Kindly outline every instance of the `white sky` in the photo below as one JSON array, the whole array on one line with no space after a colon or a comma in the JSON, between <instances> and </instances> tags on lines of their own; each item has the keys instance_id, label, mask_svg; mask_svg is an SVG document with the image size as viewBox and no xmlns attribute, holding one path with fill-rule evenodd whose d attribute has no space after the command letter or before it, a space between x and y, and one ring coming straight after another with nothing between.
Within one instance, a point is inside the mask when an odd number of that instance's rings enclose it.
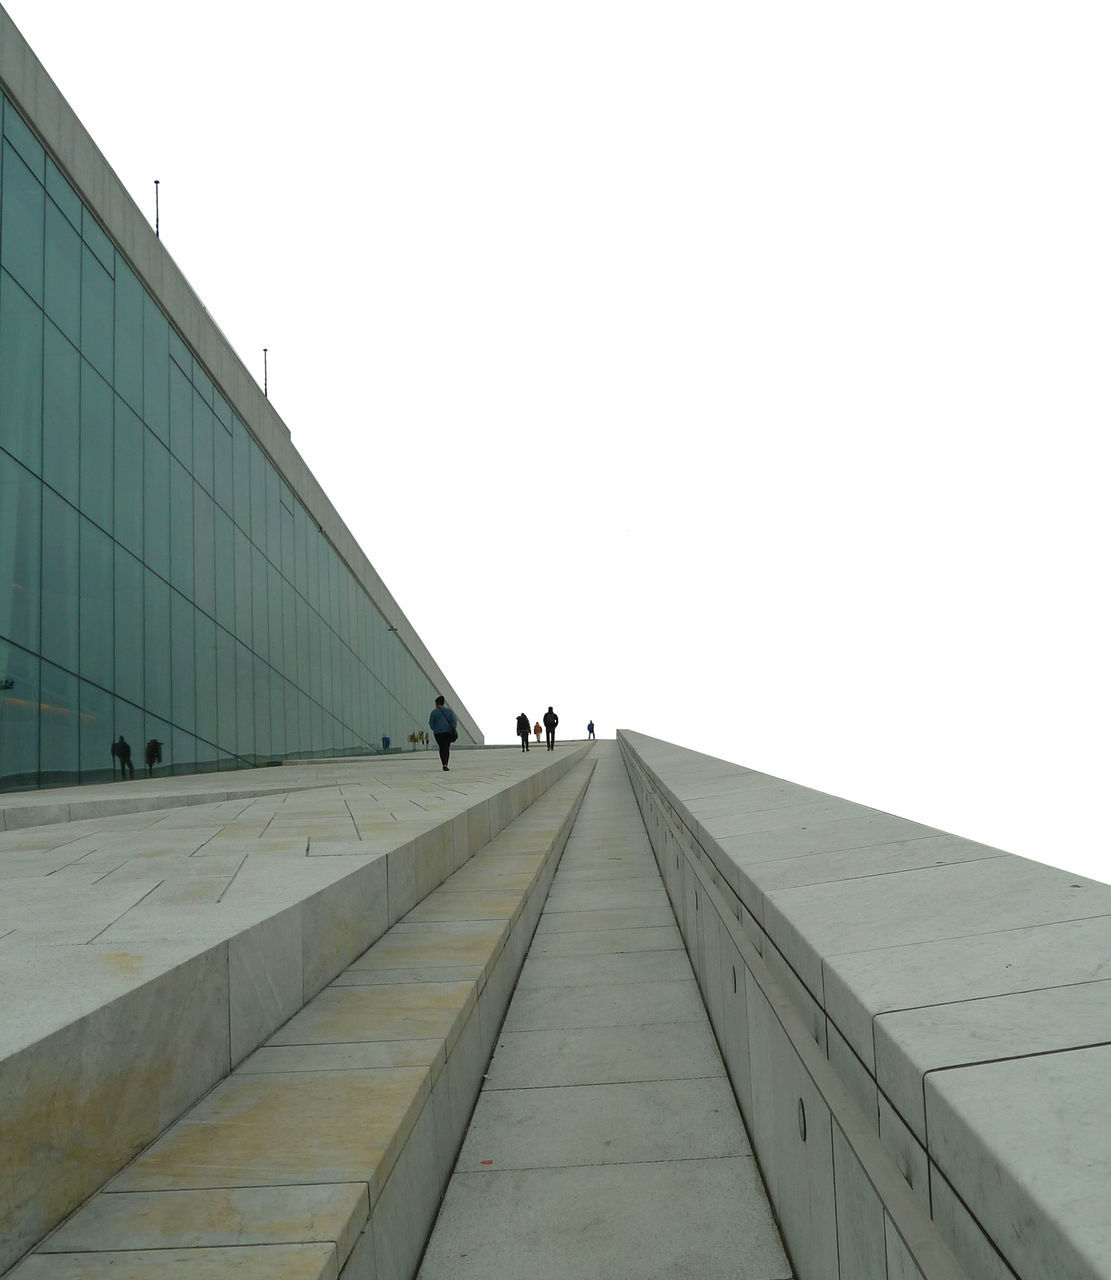
<instances>
[{"instance_id":1,"label":"white sky","mask_svg":"<svg viewBox=\"0 0 1111 1280\"><path fill-rule=\"evenodd\" d=\"M536 720L552 702L568 736L633 728L1108 881L1109 688L1107 438L1111 218L1109 16L1105 4L960 3L510 2L277 5L231 0L152 5L149 0L3 0L11 15L141 207L154 219L153 179L160 179L162 239L258 381L268 346L271 398L303 455L491 742L511 741L519 710Z\"/></svg>"}]
</instances>

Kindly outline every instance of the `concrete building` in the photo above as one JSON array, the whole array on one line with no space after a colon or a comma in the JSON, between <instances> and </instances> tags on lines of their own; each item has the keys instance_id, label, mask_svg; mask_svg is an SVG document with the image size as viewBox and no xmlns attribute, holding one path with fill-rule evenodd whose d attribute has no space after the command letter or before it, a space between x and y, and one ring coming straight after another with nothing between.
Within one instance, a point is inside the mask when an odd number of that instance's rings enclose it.
<instances>
[{"instance_id":1,"label":"concrete building","mask_svg":"<svg viewBox=\"0 0 1111 1280\"><path fill-rule=\"evenodd\" d=\"M364 752L402 744L425 725L434 696L442 691L459 714L461 742L480 743L483 736L293 447L289 434L5 12L0 12L0 790L108 779L114 766L109 744L123 734L140 769L148 740L161 743L160 772L184 773Z\"/></svg>"}]
</instances>

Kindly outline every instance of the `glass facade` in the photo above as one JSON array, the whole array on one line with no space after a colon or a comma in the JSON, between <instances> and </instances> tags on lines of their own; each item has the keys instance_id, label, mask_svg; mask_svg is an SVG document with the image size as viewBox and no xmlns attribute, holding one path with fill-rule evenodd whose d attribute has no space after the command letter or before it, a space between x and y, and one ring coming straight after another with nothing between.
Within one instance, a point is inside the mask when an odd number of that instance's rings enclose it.
<instances>
[{"instance_id":1,"label":"glass facade","mask_svg":"<svg viewBox=\"0 0 1111 1280\"><path fill-rule=\"evenodd\" d=\"M112 778L111 742L123 734L141 775L147 741L161 742L160 772L189 772L380 749L383 736L398 745L423 726L438 690L389 628L389 624L9 100L0 96L0 790Z\"/></svg>"}]
</instances>

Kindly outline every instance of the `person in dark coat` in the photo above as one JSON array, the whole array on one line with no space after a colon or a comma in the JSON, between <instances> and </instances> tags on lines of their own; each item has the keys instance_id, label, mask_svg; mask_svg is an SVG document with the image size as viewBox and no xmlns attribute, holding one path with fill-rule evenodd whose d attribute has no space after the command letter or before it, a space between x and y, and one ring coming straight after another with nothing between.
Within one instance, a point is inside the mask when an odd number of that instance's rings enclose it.
<instances>
[{"instance_id":1,"label":"person in dark coat","mask_svg":"<svg viewBox=\"0 0 1111 1280\"><path fill-rule=\"evenodd\" d=\"M451 743L456 740L458 736L456 727L457 721L454 711L446 705L444 695L438 695L435 700L435 706L429 717L429 726L437 742L443 770L449 771L448 763Z\"/></svg>"},{"instance_id":2,"label":"person in dark coat","mask_svg":"<svg viewBox=\"0 0 1111 1280\"><path fill-rule=\"evenodd\" d=\"M547 750L554 750L555 734L555 729L558 724L558 716L554 711L551 705L543 717L543 721L546 731Z\"/></svg>"},{"instance_id":3,"label":"person in dark coat","mask_svg":"<svg viewBox=\"0 0 1111 1280\"><path fill-rule=\"evenodd\" d=\"M517 717L516 726L517 733L521 740L523 751L529 751L529 741L530 727L528 718L523 712Z\"/></svg>"},{"instance_id":4,"label":"person in dark coat","mask_svg":"<svg viewBox=\"0 0 1111 1280\"><path fill-rule=\"evenodd\" d=\"M153 777L153 769L156 764L161 764L162 760L162 743L158 740L153 738L147 742L145 750L145 762L148 772L148 778Z\"/></svg>"},{"instance_id":5,"label":"person in dark coat","mask_svg":"<svg viewBox=\"0 0 1111 1280\"><path fill-rule=\"evenodd\" d=\"M112 755L120 761L120 777L122 781L129 770L130 778L134 779L134 768L131 757L131 750L130 746L121 733L117 741L113 742L111 749Z\"/></svg>"}]
</instances>

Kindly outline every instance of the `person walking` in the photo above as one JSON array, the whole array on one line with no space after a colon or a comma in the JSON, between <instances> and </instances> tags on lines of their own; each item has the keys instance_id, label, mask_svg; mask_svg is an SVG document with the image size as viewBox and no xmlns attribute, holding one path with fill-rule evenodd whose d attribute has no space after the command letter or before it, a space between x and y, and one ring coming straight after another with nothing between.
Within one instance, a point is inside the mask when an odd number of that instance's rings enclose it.
<instances>
[{"instance_id":1,"label":"person walking","mask_svg":"<svg viewBox=\"0 0 1111 1280\"><path fill-rule=\"evenodd\" d=\"M521 740L522 750L529 751L529 738L530 728L527 716L523 712L517 717L516 727L517 733Z\"/></svg>"},{"instance_id":2,"label":"person walking","mask_svg":"<svg viewBox=\"0 0 1111 1280\"><path fill-rule=\"evenodd\" d=\"M435 700L435 705L429 717L429 726L436 740L443 770L449 771L448 763L451 743L458 739L456 726L457 722L455 713L445 702L444 695L438 695Z\"/></svg>"},{"instance_id":3,"label":"person walking","mask_svg":"<svg viewBox=\"0 0 1111 1280\"><path fill-rule=\"evenodd\" d=\"M542 729L539 720L534 724L533 731L535 734L537 743L539 746Z\"/></svg>"},{"instance_id":4,"label":"person walking","mask_svg":"<svg viewBox=\"0 0 1111 1280\"><path fill-rule=\"evenodd\" d=\"M595 739L595 729L594 722L590 720L587 727L588 739Z\"/></svg>"},{"instance_id":5,"label":"person walking","mask_svg":"<svg viewBox=\"0 0 1111 1280\"><path fill-rule=\"evenodd\" d=\"M131 750L130 746L121 733L118 740L112 743L111 754L119 760L120 766L120 779L123 780L129 771L131 779L134 779L134 768L131 757Z\"/></svg>"},{"instance_id":6,"label":"person walking","mask_svg":"<svg viewBox=\"0 0 1111 1280\"><path fill-rule=\"evenodd\" d=\"M555 734L555 730L558 723L558 716L554 711L551 705L543 717L543 721L546 731L547 750L554 750Z\"/></svg>"}]
</instances>

